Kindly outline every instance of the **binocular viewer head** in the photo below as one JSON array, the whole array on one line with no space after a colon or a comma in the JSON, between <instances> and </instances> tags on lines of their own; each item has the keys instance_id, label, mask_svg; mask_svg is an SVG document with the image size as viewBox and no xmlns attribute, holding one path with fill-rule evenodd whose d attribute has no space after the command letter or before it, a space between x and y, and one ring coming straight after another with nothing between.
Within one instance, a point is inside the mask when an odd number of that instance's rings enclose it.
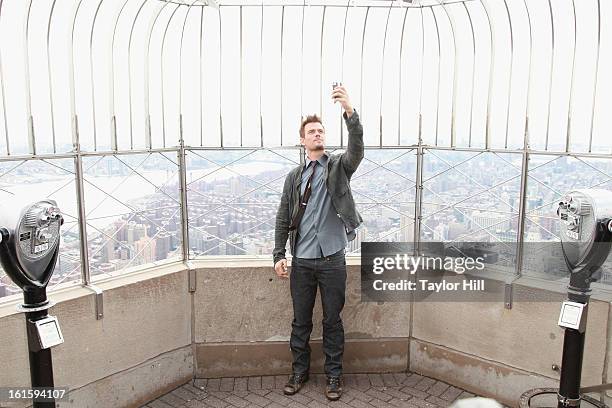
<instances>
[{"instance_id":1,"label":"binocular viewer head","mask_svg":"<svg viewBox=\"0 0 612 408\"><path fill-rule=\"evenodd\" d=\"M557 213L560 220L560 235L565 261L572 274L580 273L586 275L585 278L592 280L598 279L599 269L608 256L612 241L612 191L600 189L582 189L568 192L558 204Z\"/></svg>"},{"instance_id":2,"label":"binocular viewer head","mask_svg":"<svg viewBox=\"0 0 612 408\"><path fill-rule=\"evenodd\" d=\"M59 251L60 235L60 228L64 221L59 208L54 200L46 199L28 205L20 210L4 210L0 220L0 262L4 270L18 286L25 290L29 288L40 288L46 286L53 272Z\"/></svg>"}]
</instances>

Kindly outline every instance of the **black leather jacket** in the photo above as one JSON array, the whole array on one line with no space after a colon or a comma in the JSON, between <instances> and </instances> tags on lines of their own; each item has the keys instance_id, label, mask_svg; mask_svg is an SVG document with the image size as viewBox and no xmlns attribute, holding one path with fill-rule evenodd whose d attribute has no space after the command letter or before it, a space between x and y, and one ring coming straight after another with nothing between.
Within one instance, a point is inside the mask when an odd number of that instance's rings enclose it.
<instances>
[{"instance_id":1,"label":"black leather jacket","mask_svg":"<svg viewBox=\"0 0 612 408\"><path fill-rule=\"evenodd\" d=\"M326 169L325 179L327 190L330 195L332 204L338 215L344 223L348 241L354 239L355 235L354 231L363 221L356 208L350 187L350 180L352 175L358 167L364 155L363 130L358 114L355 110L349 119L344 112L344 118L349 133L347 148L343 154L330 155ZM286 177L279 207L277 212L275 228L275 247L273 251L274 264L285 257L287 237L289 238L291 253L294 254L296 230L289 231L289 224L297 212L300 195L301 177L304 166L300 165L290 171Z\"/></svg>"}]
</instances>

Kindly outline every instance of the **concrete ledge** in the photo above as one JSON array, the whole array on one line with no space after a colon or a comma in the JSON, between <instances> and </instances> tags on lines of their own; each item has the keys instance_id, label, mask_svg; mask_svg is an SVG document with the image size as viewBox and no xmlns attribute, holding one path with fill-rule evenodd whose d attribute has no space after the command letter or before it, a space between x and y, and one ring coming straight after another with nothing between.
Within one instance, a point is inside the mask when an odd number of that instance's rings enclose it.
<instances>
[{"instance_id":1,"label":"concrete ledge","mask_svg":"<svg viewBox=\"0 0 612 408\"><path fill-rule=\"evenodd\" d=\"M193 379L193 360L192 347L188 346L176 350L170 351L131 368L101 379L75 390L70 390L69 401L58 402L58 408L70 407L89 408L96 408L139 407Z\"/></svg>"},{"instance_id":2,"label":"concrete ledge","mask_svg":"<svg viewBox=\"0 0 612 408\"><path fill-rule=\"evenodd\" d=\"M493 361L487 360L444 347L416 339L412 339L410 343L410 371L435 378L476 394L493 398L507 406L518 407L518 401L521 394L530 389L542 387L558 387L558 381L515 368Z\"/></svg>"},{"instance_id":3,"label":"concrete ledge","mask_svg":"<svg viewBox=\"0 0 612 408\"><path fill-rule=\"evenodd\" d=\"M288 342L251 342L247 343L200 343L196 345L196 378L213 378L242 376L281 375L290 373L292 360ZM344 373L402 372L406 370L408 363L408 338L384 338L380 339L363 339L357 340L345 339ZM321 341L314 340L310 342L312 349L312 356L311 373L323 373L324 358Z\"/></svg>"}]
</instances>

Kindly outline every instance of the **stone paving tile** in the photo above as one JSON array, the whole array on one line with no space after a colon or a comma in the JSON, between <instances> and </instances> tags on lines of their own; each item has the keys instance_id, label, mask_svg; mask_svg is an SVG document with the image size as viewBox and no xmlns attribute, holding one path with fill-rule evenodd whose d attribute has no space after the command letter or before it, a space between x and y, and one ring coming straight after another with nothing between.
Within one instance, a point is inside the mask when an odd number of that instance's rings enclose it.
<instances>
[{"instance_id":1,"label":"stone paving tile","mask_svg":"<svg viewBox=\"0 0 612 408\"><path fill-rule=\"evenodd\" d=\"M196 386L195 380L182 386L181 388L182 388L192 393L196 396L197 399L199 399L206 395L205 387L200 387Z\"/></svg>"},{"instance_id":2,"label":"stone paving tile","mask_svg":"<svg viewBox=\"0 0 612 408\"><path fill-rule=\"evenodd\" d=\"M418 374L414 374L414 373L409 376L406 379L402 384L410 387L413 387L421 381L424 377Z\"/></svg>"},{"instance_id":3,"label":"stone paving tile","mask_svg":"<svg viewBox=\"0 0 612 408\"><path fill-rule=\"evenodd\" d=\"M435 384L430 387L427 391L428 394L439 397L442 394L449 388L449 385L443 382L439 381L438 380Z\"/></svg>"},{"instance_id":4,"label":"stone paving tile","mask_svg":"<svg viewBox=\"0 0 612 408\"><path fill-rule=\"evenodd\" d=\"M394 373L391 375L393 375L398 385L403 384L404 382L408 377L407 373Z\"/></svg>"},{"instance_id":5,"label":"stone paving tile","mask_svg":"<svg viewBox=\"0 0 612 408\"><path fill-rule=\"evenodd\" d=\"M262 388L262 378L258 376L259 377L248 377L247 389L249 390L260 389Z\"/></svg>"},{"instance_id":6,"label":"stone paving tile","mask_svg":"<svg viewBox=\"0 0 612 408\"><path fill-rule=\"evenodd\" d=\"M423 391L419 390L412 387L407 386L402 388L401 387L400 391L413 396L414 397L424 399L428 397L430 395Z\"/></svg>"},{"instance_id":7,"label":"stone paving tile","mask_svg":"<svg viewBox=\"0 0 612 408\"><path fill-rule=\"evenodd\" d=\"M368 374L369 379L372 386L377 387L381 387L385 385L382 377L380 374Z\"/></svg>"},{"instance_id":8,"label":"stone paving tile","mask_svg":"<svg viewBox=\"0 0 612 408\"><path fill-rule=\"evenodd\" d=\"M340 401L328 401L324 394L326 377L322 374L313 374L310 379L298 393L292 396L285 396L282 389L288 376L264 376L206 379L196 379L146 404L143 408L274 408L282 407L295 408L317 408L321 407L344 408L446 408L459 398L467 398L475 396L461 389L431 378L411 373L388 373L382 374L347 374L344 379L344 392Z\"/></svg>"},{"instance_id":9,"label":"stone paving tile","mask_svg":"<svg viewBox=\"0 0 612 408\"><path fill-rule=\"evenodd\" d=\"M384 385L388 387L390 386L394 386L398 385L396 380L392 373L386 373L384 374L382 374L382 378Z\"/></svg>"},{"instance_id":10,"label":"stone paving tile","mask_svg":"<svg viewBox=\"0 0 612 408\"><path fill-rule=\"evenodd\" d=\"M246 377L239 377L241 378L236 378L234 382L234 390L247 390L247 384L248 378Z\"/></svg>"},{"instance_id":11,"label":"stone paving tile","mask_svg":"<svg viewBox=\"0 0 612 408\"><path fill-rule=\"evenodd\" d=\"M283 389L289 378L289 376L285 375L278 375L280 376L275 376L275 387L273 388L279 389Z\"/></svg>"},{"instance_id":12,"label":"stone paving tile","mask_svg":"<svg viewBox=\"0 0 612 408\"><path fill-rule=\"evenodd\" d=\"M176 396L171 392L164 395L160 397L161 400L174 407L184 405L186 401Z\"/></svg>"},{"instance_id":13,"label":"stone paving tile","mask_svg":"<svg viewBox=\"0 0 612 408\"><path fill-rule=\"evenodd\" d=\"M153 401L148 404L148 407L155 408L171 408L172 406L163 401L159 399Z\"/></svg>"},{"instance_id":14,"label":"stone paving tile","mask_svg":"<svg viewBox=\"0 0 612 408\"><path fill-rule=\"evenodd\" d=\"M182 399L186 402L197 398L196 394L193 393L183 386L172 391L171 394Z\"/></svg>"},{"instance_id":15,"label":"stone paving tile","mask_svg":"<svg viewBox=\"0 0 612 408\"><path fill-rule=\"evenodd\" d=\"M209 379L206 385L206 390L209 391L218 391L220 386L221 380L222 379L215 378L211 378L213 379Z\"/></svg>"},{"instance_id":16,"label":"stone paving tile","mask_svg":"<svg viewBox=\"0 0 612 408\"><path fill-rule=\"evenodd\" d=\"M357 388L362 389L368 389L371 385L369 378L367 374L356 374L357 384Z\"/></svg>"},{"instance_id":17,"label":"stone paving tile","mask_svg":"<svg viewBox=\"0 0 612 408\"><path fill-rule=\"evenodd\" d=\"M221 378L221 381L219 389L222 391L232 391L234 388L234 378L230 378L224 377L226 378Z\"/></svg>"},{"instance_id":18,"label":"stone paving tile","mask_svg":"<svg viewBox=\"0 0 612 408\"><path fill-rule=\"evenodd\" d=\"M381 400L386 402L392 398L392 395L390 395L384 392L384 389L380 388L372 388L368 390L364 393L374 398L375 399Z\"/></svg>"},{"instance_id":19,"label":"stone paving tile","mask_svg":"<svg viewBox=\"0 0 612 408\"><path fill-rule=\"evenodd\" d=\"M428 390L432 385L436 383L436 380L428 377L423 377L414 387L414 388L419 390L424 391Z\"/></svg>"},{"instance_id":20,"label":"stone paving tile","mask_svg":"<svg viewBox=\"0 0 612 408\"><path fill-rule=\"evenodd\" d=\"M204 405L208 407L208 406L216 408L224 408L230 406L230 404L222 399L221 399L214 395L210 395L201 401L205 404Z\"/></svg>"},{"instance_id":21,"label":"stone paving tile","mask_svg":"<svg viewBox=\"0 0 612 408\"><path fill-rule=\"evenodd\" d=\"M264 389L273 389L275 385L275 377L273 376L262 376L261 379L261 388Z\"/></svg>"},{"instance_id":22,"label":"stone paving tile","mask_svg":"<svg viewBox=\"0 0 612 408\"><path fill-rule=\"evenodd\" d=\"M429 402L433 403L439 407L443 407L444 408L448 407L453 403L432 395L425 400L428 402Z\"/></svg>"},{"instance_id":23,"label":"stone paving tile","mask_svg":"<svg viewBox=\"0 0 612 408\"><path fill-rule=\"evenodd\" d=\"M464 391L456 398L459 399L470 398L475 397L475 395L466 391Z\"/></svg>"},{"instance_id":24,"label":"stone paving tile","mask_svg":"<svg viewBox=\"0 0 612 408\"><path fill-rule=\"evenodd\" d=\"M372 399L374 400L370 401L370 405L377 408L395 408L394 406L385 401L377 399Z\"/></svg>"},{"instance_id":25,"label":"stone paving tile","mask_svg":"<svg viewBox=\"0 0 612 408\"><path fill-rule=\"evenodd\" d=\"M199 400L192 400L185 404L184 407L189 408L207 408L210 406L205 405L205 403L203 401Z\"/></svg>"},{"instance_id":26,"label":"stone paving tile","mask_svg":"<svg viewBox=\"0 0 612 408\"><path fill-rule=\"evenodd\" d=\"M388 387L384 392L392 396L394 399L407 400L411 399L413 396L410 394L400 391L400 387Z\"/></svg>"},{"instance_id":27,"label":"stone paving tile","mask_svg":"<svg viewBox=\"0 0 612 408\"><path fill-rule=\"evenodd\" d=\"M463 391L463 390L453 386L451 386L442 394L440 396L441 399L452 402L453 401L459 397Z\"/></svg>"}]
</instances>

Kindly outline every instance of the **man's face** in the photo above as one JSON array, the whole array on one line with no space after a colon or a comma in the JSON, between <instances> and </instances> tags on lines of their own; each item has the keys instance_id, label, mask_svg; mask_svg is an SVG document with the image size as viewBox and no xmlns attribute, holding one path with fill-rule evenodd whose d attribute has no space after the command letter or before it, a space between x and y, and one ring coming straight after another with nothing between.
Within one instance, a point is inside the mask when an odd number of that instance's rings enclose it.
<instances>
[{"instance_id":1,"label":"man's face","mask_svg":"<svg viewBox=\"0 0 612 408\"><path fill-rule=\"evenodd\" d=\"M300 142L306 149L311 151L318 150L324 150L325 136L325 130L321 123L315 122L305 124L304 131L305 136L302 138L300 138Z\"/></svg>"}]
</instances>

